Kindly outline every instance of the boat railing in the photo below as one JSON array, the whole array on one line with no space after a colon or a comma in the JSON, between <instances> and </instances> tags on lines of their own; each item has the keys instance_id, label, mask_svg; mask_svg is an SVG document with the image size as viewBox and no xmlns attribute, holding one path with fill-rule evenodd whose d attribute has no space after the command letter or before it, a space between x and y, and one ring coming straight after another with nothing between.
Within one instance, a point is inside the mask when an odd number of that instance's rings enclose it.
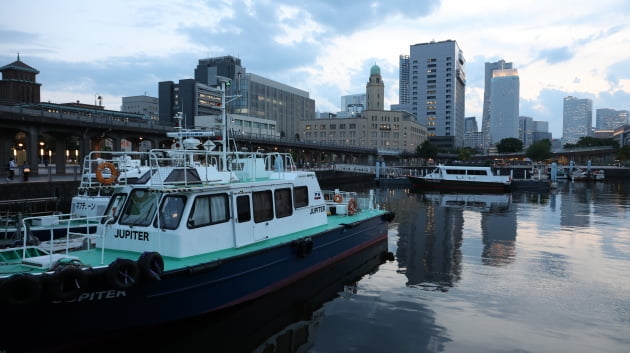
<instances>
[{"instance_id":1,"label":"boat railing","mask_svg":"<svg viewBox=\"0 0 630 353\"><path fill-rule=\"evenodd\" d=\"M182 149L154 149L146 152L91 152L85 159L83 165L83 174L80 187L86 189L99 188L124 185L141 181L142 185L148 183L152 188L182 187L209 182L232 182L238 180L255 180L261 178L283 177L281 173L296 171L297 167L290 153L268 152L231 152L197 149L188 150ZM177 170L177 177L172 176ZM216 175L215 179L207 178Z\"/></svg>"},{"instance_id":2,"label":"boat railing","mask_svg":"<svg viewBox=\"0 0 630 353\"><path fill-rule=\"evenodd\" d=\"M37 247L47 254L34 258L28 254L28 249L33 246L27 243L28 238L24 236L21 246L17 247L22 249L22 259L28 259L29 266L35 266L44 269L51 269L62 257L71 258L70 251L78 248L85 249L90 249L93 245L92 240L99 236L96 232L101 219L106 216L100 216L78 217L73 214L57 214L57 215L29 217L22 218L21 227L25 234L28 234L30 227L33 226L48 227L50 230L50 240L40 243ZM65 227L66 234L65 237L54 239L54 230L59 228L60 224Z\"/></svg>"}]
</instances>

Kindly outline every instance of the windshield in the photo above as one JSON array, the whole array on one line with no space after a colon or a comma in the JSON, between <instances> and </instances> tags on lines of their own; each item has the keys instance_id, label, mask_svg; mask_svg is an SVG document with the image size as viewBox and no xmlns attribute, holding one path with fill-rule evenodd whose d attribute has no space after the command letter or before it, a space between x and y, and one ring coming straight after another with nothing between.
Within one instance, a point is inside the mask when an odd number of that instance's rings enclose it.
<instances>
[{"instance_id":1,"label":"windshield","mask_svg":"<svg viewBox=\"0 0 630 353\"><path fill-rule=\"evenodd\" d=\"M127 202L123 211L120 216L119 224L123 224L143 226L147 226L151 224L156 210L160 193L153 193L146 189L135 189L130 193L128 202Z\"/></svg>"}]
</instances>

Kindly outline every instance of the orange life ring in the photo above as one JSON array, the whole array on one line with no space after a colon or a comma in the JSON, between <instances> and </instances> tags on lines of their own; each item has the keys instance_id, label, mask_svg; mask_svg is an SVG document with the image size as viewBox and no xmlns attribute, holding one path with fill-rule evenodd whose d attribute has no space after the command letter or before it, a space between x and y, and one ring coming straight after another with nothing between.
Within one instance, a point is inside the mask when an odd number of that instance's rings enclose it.
<instances>
[{"instance_id":1,"label":"orange life ring","mask_svg":"<svg viewBox=\"0 0 630 353\"><path fill-rule=\"evenodd\" d=\"M339 203L341 203L343 201L343 197L339 194L335 194L333 198L334 202Z\"/></svg>"},{"instance_id":2,"label":"orange life ring","mask_svg":"<svg viewBox=\"0 0 630 353\"><path fill-rule=\"evenodd\" d=\"M349 198L347 209L348 215L352 215L356 214L357 210L357 201L354 199L356 198Z\"/></svg>"},{"instance_id":3,"label":"orange life ring","mask_svg":"<svg viewBox=\"0 0 630 353\"><path fill-rule=\"evenodd\" d=\"M109 185L113 183L118 179L119 173L114 164L110 162L103 162L97 166L96 173L96 178L100 183L105 185ZM108 168L110 172L110 177L106 178L103 175L103 171Z\"/></svg>"}]
</instances>

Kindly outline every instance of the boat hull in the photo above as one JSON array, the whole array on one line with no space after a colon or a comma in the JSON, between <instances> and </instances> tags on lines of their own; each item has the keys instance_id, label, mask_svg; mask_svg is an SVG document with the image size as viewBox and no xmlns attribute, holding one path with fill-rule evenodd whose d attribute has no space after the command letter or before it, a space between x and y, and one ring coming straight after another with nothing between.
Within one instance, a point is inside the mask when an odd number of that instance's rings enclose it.
<instances>
[{"instance_id":1,"label":"boat hull","mask_svg":"<svg viewBox=\"0 0 630 353\"><path fill-rule=\"evenodd\" d=\"M507 192L511 191L511 184L507 184L498 182L472 181L437 179L426 178L424 177L409 176L408 178L412 185L415 189L424 190L458 191L472 191L495 192Z\"/></svg>"},{"instance_id":2,"label":"boat hull","mask_svg":"<svg viewBox=\"0 0 630 353\"><path fill-rule=\"evenodd\" d=\"M118 290L107 284L104 270L94 269L90 276L86 290L75 299L62 302L52 300L46 292L46 282L41 297L34 303L28 304L0 303L0 310L12 318L12 325L2 333L6 337L21 337L21 332L28 328L31 333L36 322L56 322L42 330L37 330L37 337L58 340L66 338L105 334L192 317L235 306L273 292L386 240L388 225L393 217L393 213L385 213L354 223L347 224L311 235L312 247L310 251L304 251L304 243L296 241L279 244L218 261L163 272L160 280L143 280L126 290ZM5 349L24 345L24 340L18 342L2 341Z\"/></svg>"}]
</instances>

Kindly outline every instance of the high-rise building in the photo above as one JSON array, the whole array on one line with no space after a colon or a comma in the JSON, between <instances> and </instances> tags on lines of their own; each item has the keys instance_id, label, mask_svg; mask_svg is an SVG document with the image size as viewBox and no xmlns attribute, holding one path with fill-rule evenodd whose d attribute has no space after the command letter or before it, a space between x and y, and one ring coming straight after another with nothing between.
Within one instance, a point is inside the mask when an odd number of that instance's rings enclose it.
<instances>
[{"instance_id":1,"label":"high-rise building","mask_svg":"<svg viewBox=\"0 0 630 353\"><path fill-rule=\"evenodd\" d=\"M466 117L464 120L464 131L465 133L472 132L478 132L478 124L476 118L477 117Z\"/></svg>"},{"instance_id":2,"label":"high-rise building","mask_svg":"<svg viewBox=\"0 0 630 353\"><path fill-rule=\"evenodd\" d=\"M357 94L341 96L341 112L359 113L366 109L367 105L366 98L366 93Z\"/></svg>"},{"instance_id":3,"label":"high-rise building","mask_svg":"<svg viewBox=\"0 0 630 353\"><path fill-rule=\"evenodd\" d=\"M596 130L613 130L620 126L625 125L630 123L629 118L629 112L626 110L618 110L605 108L596 109Z\"/></svg>"},{"instance_id":4,"label":"high-rise building","mask_svg":"<svg viewBox=\"0 0 630 353\"><path fill-rule=\"evenodd\" d=\"M563 107L563 128L562 145L569 143L573 144L578 142L581 137L585 137L590 135L592 130L592 99L582 99L570 96L564 98Z\"/></svg>"},{"instance_id":5,"label":"high-rise building","mask_svg":"<svg viewBox=\"0 0 630 353\"><path fill-rule=\"evenodd\" d=\"M315 117L315 101L309 98L308 92L281 83L252 73L247 73L240 60L231 56L200 59L195 71L194 83L202 85L198 87L212 87L218 84L217 76L225 77L231 80L230 85L226 87L226 96L231 97L226 105L226 113L231 114L237 114L265 119L274 120L282 136L294 137L299 131L298 122L303 119L311 119ZM165 90L160 89L160 120L173 116L176 111L169 109L163 113L162 108L169 107L169 102L162 103L162 94L174 101L187 99L182 92L168 91L165 84ZM205 99L198 94L200 104ZM195 98L194 92L189 93ZM210 114L197 114L201 115L212 115Z\"/></svg>"},{"instance_id":6,"label":"high-rise building","mask_svg":"<svg viewBox=\"0 0 630 353\"><path fill-rule=\"evenodd\" d=\"M398 106L410 106L409 110L416 118L418 122L426 126L431 140L440 140L442 147L459 147L463 145L465 105L465 90L466 82L464 66L466 61L456 41L451 40L436 42L434 41L411 45L409 57L401 56L401 62L404 66L408 62L408 74L405 68L401 69L400 82L409 82L409 90L410 102Z\"/></svg>"},{"instance_id":7,"label":"high-rise building","mask_svg":"<svg viewBox=\"0 0 630 353\"><path fill-rule=\"evenodd\" d=\"M400 55L399 60L399 104L405 105L410 103L409 80L410 79L409 72L409 55Z\"/></svg>"},{"instance_id":8,"label":"high-rise building","mask_svg":"<svg viewBox=\"0 0 630 353\"><path fill-rule=\"evenodd\" d=\"M491 145L491 137L490 130L491 118L490 114L491 100L491 78L492 80L494 70L512 69L512 63L506 63L505 60L500 60L496 62L485 62L484 87L484 94L482 122L482 129L484 141L483 145L487 150Z\"/></svg>"},{"instance_id":9,"label":"high-rise building","mask_svg":"<svg viewBox=\"0 0 630 353\"><path fill-rule=\"evenodd\" d=\"M521 116L519 119L519 138L523 143L524 148L528 147L535 142L546 138L547 139L551 140L551 135L548 131L548 121L541 121L533 120L533 118L525 116Z\"/></svg>"},{"instance_id":10,"label":"high-rise building","mask_svg":"<svg viewBox=\"0 0 630 353\"><path fill-rule=\"evenodd\" d=\"M516 69L504 69L500 70L494 70L490 85L491 89L490 100L490 144L494 145L503 139L508 138L519 138L519 102L520 86L518 73Z\"/></svg>"}]
</instances>

